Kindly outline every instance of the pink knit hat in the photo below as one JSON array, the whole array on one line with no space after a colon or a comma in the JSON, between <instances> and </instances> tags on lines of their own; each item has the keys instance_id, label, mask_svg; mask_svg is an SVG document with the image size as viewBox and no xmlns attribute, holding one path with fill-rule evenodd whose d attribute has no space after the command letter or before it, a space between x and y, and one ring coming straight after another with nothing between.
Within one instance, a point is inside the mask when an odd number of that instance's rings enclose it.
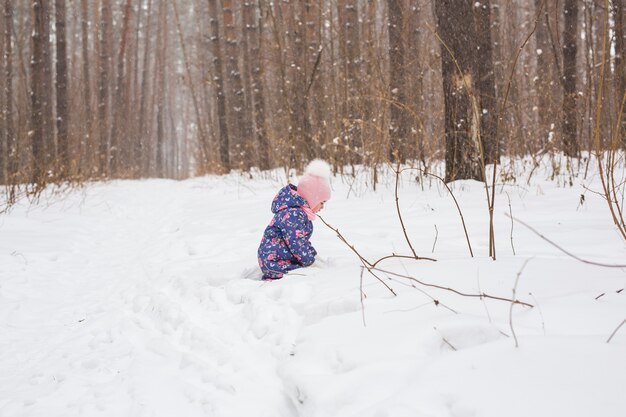
<instances>
[{"instance_id":1,"label":"pink knit hat","mask_svg":"<svg viewBox=\"0 0 626 417\"><path fill-rule=\"evenodd\" d=\"M329 181L331 173L330 166L324 160L316 159L309 163L304 174L298 182L297 193L307 201L311 209L315 208L317 205L330 199L331 195L331 191Z\"/></svg>"}]
</instances>

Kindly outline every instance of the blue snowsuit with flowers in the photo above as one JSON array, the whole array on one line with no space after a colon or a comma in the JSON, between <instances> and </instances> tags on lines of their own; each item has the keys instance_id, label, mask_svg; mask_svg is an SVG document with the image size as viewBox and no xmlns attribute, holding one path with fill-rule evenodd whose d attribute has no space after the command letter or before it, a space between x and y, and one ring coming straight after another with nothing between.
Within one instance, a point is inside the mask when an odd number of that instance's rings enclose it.
<instances>
[{"instance_id":1,"label":"blue snowsuit with flowers","mask_svg":"<svg viewBox=\"0 0 626 417\"><path fill-rule=\"evenodd\" d=\"M284 273L302 267L310 266L314 261L317 253L309 241L313 231L313 224L302 207L309 207L307 201L297 193L297 187L290 184L280 190L272 201L271 210L274 215L270 223L265 230L258 251L258 262L263 274L263 279L277 279L282 278Z\"/></svg>"}]
</instances>

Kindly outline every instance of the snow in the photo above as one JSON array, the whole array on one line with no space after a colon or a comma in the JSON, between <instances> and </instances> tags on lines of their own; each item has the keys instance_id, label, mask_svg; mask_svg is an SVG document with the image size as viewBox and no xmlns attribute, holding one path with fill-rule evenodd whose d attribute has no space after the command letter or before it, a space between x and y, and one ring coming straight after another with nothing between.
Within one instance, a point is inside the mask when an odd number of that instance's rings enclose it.
<instances>
[{"instance_id":1,"label":"snow","mask_svg":"<svg viewBox=\"0 0 626 417\"><path fill-rule=\"evenodd\" d=\"M166 180L120 181L91 184L63 195L46 194L35 206L23 201L0 218L0 416L243 416L362 417L447 416L622 417L626 411L626 329L622 327L608 344L607 340L626 315L626 269L592 266L573 259L504 214L511 213L578 257L608 264L626 264L626 245L614 228L604 199L589 190L600 190L598 176L576 176L570 188L567 174L551 180L547 162L526 185L528 173L517 167L518 183L497 186L495 217L497 261L488 256L488 215L483 184L462 180L452 185L466 222L475 258L470 257L458 212L445 187L432 178L417 185L414 172L404 172L399 194L404 223L416 253L438 261L383 260L380 268L462 292L511 298L518 274L517 298L536 307L513 306L505 301L464 297L394 276L387 280L397 297L366 272L362 277L358 258L318 219L312 241L323 259L309 268L298 270L277 282L253 280L257 245L270 216L270 199L285 182L279 171L248 178L244 176L204 177L179 182ZM370 178L365 170L356 177L332 177L333 197L321 214L370 262L388 254L410 254L396 213L393 175L384 175L375 192L366 183ZM512 328L520 344L516 349Z\"/></svg>"}]
</instances>

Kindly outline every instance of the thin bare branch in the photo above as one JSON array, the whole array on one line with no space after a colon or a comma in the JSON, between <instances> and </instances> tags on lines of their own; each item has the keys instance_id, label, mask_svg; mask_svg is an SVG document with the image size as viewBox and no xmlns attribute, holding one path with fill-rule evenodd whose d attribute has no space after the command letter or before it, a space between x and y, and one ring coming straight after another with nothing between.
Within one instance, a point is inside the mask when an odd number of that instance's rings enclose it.
<instances>
[{"instance_id":1,"label":"thin bare branch","mask_svg":"<svg viewBox=\"0 0 626 417\"><path fill-rule=\"evenodd\" d=\"M455 289L425 282L411 276L396 273L391 271L385 270L378 268L371 268L382 273L397 277L404 278L428 287L435 288L451 292L464 297L477 298L484 298L508 302L515 304L519 304L528 307L533 307L533 305L522 301L510 299L505 297L494 296L484 293L477 294L471 293L467 293L459 291Z\"/></svg>"},{"instance_id":2,"label":"thin bare branch","mask_svg":"<svg viewBox=\"0 0 626 417\"><path fill-rule=\"evenodd\" d=\"M626 268L626 264L608 264L591 261L581 258L577 256L566 250L548 238L543 235L531 226L524 222L516 218L512 217L507 213L505 213L506 216L511 218L515 221L521 224L527 228L554 247L565 254L583 263L602 267L615 268Z\"/></svg>"}]
</instances>

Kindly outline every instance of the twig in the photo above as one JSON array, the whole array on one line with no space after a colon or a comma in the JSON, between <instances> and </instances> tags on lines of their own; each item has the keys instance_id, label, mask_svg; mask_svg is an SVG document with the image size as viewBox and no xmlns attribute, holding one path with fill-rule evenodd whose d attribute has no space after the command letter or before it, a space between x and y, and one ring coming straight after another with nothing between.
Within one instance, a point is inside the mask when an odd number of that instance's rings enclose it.
<instances>
[{"instance_id":1,"label":"twig","mask_svg":"<svg viewBox=\"0 0 626 417\"><path fill-rule=\"evenodd\" d=\"M473 298L484 298L508 302L521 305L532 308L535 307L531 304L517 300L513 300L508 298L493 296L485 293L477 294L465 293L452 288L442 286L425 282L413 277L406 275L400 274L386 270L378 268L371 268L375 270L389 275L407 279L425 286L439 289L451 292L461 296Z\"/></svg>"},{"instance_id":2,"label":"twig","mask_svg":"<svg viewBox=\"0 0 626 417\"><path fill-rule=\"evenodd\" d=\"M459 312L448 306L428 293L422 289L418 287L412 282L410 284L402 282L397 279L393 277L388 277L388 279L398 283L400 285L410 287L418 291L432 300L432 303L437 307L441 306L455 314L459 314Z\"/></svg>"},{"instance_id":3,"label":"twig","mask_svg":"<svg viewBox=\"0 0 626 417\"><path fill-rule=\"evenodd\" d=\"M405 259L418 260L426 260L436 262L437 260L433 258L414 256L407 255L403 255L391 254L393 255L388 255L383 257L372 263L371 264L372 267L374 267L379 263L384 260L395 258Z\"/></svg>"},{"instance_id":4,"label":"twig","mask_svg":"<svg viewBox=\"0 0 626 417\"><path fill-rule=\"evenodd\" d=\"M609 338L608 339L606 343L610 343L610 342L615 335L621 327L625 324L626 324L626 319L624 319L617 327L613 332Z\"/></svg>"},{"instance_id":5,"label":"twig","mask_svg":"<svg viewBox=\"0 0 626 417\"><path fill-rule=\"evenodd\" d=\"M523 271L527 265L531 258L525 260L520 270L518 271L515 282L512 292L512 298L515 299L516 295L517 288L520 277ZM513 320L512 316L514 303L512 302L510 306L509 315L509 323L511 331L515 341L515 348L519 348L518 340L515 331L514 332Z\"/></svg>"},{"instance_id":6,"label":"twig","mask_svg":"<svg viewBox=\"0 0 626 417\"><path fill-rule=\"evenodd\" d=\"M410 248L413 254L417 259L417 255L412 245L408 236L404 222L402 217L400 208L399 203L399 196L398 191L400 175L401 171L400 168L400 164L399 162L395 171L396 175L395 184L395 201L398 217L401 224L402 230L408 245Z\"/></svg>"},{"instance_id":7,"label":"twig","mask_svg":"<svg viewBox=\"0 0 626 417\"><path fill-rule=\"evenodd\" d=\"M485 299L481 297L481 300L485 309L486 313L490 323L492 323L492 319L490 313L486 304L484 300ZM479 293L482 293L482 289L481 289L479 272L477 270L477 280Z\"/></svg>"},{"instance_id":8,"label":"twig","mask_svg":"<svg viewBox=\"0 0 626 417\"><path fill-rule=\"evenodd\" d=\"M509 193L508 195L508 191L506 194L507 196L509 208L510 218L511 216L511 221L510 238L513 255L515 256L516 254L513 241L513 232L514 224L513 220L511 203Z\"/></svg>"},{"instance_id":9,"label":"twig","mask_svg":"<svg viewBox=\"0 0 626 417\"><path fill-rule=\"evenodd\" d=\"M360 298L362 315L362 319L364 327L366 327L365 313L364 302L365 295L363 289L363 276L364 268L362 265L361 269L360 280Z\"/></svg>"},{"instance_id":10,"label":"twig","mask_svg":"<svg viewBox=\"0 0 626 417\"><path fill-rule=\"evenodd\" d=\"M437 328L438 327L433 327L433 329L437 331L440 335L442 339L453 351L457 351L457 350L443 335Z\"/></svg>"},{"instance_id":11,"label":"twig","mask_svg":"<svg viewBox=\"0 0 626 417\"><path fill-rule=\"evenodd\" d=\"M372 272L372 264L359 253L354 247L354 246L347 242L347 241L339 231L338 229L334 228L325 221L320 215L316 216L329 228L335 232L338 238L348 246L357 256L363 265L371 275L372 275L380 282L395 296L397 295L393 289L382 279Z\"/></svg>"},{"instance_id":12,"label":"twig","mask_svg":"<svg viewBox=\"0 0 626 417\"><path fill-rule=\"evenodd\" d=\"M612 268L626 268L626 264L607 264L591 261L586 260L579 257L566 250L543 235L536 230L532 227L524 222L516 218L510 217L515 221L521 224L530 230L541 238L565 254L583 263L598 266ZM505 216L509 216L506 212Z\"/></svg>"},{"instance_id":13,"label":"twig","mask_svg":"<svg viewBox=\"0 0 626 417\"><path fill-rule=\"evenodd\" d=\"M431 253L435 253L434 252L438 237L438 230L436 224L434 225L436 233L432 249Z\"/></svg>"},{"instance_id":14,"label":"twig","mask_svg":"<svg viewBox=\"0 0 626 417\"><path fill-rule=\"evenodd\" d=\"M537 28L539 17L545 5L545 0L541 4L532 29L518 49L512 65L503 101L497 117L495 130L496 146L499 146L498 137L500 129L500 124L503 117L501 117L506 107L513 82L513 78L517 64L522 52ZM496 182L496 174L498 163L498 158L494 158L493 164L492 183L491 195L489 195L489 190L485 181L485 189L487 193L489 216L489 254L493 260L496 260L495 232L494 227L494 221L495 199L496 190L495 186Z\"/></svg>"},{"instance_id":15,"label":"twig","mask_svg":"<svg viewBox=\"0 0 626 417\"><path fill-rule=\"evenodd\" d=\"M438 179L442 182L450 194L456 206L460 216L463 228L465 233L466 239L471 257L473 257L473 253L469 237L463 215L457 200L454 195L454 194L444 179L437 175L416 167L417 168L405 168L401 171L408 170L417 170L421 172L425 175L428 175Z\"/></svg>"},{"instance_id":16,"label":"twig","mask_svg":"<svg viewBox=\"0 0 626 417\"><path fill-rule=\"evenodd\" d=\"M416 256L397 255L395 254L383 257L372 263L360 254L353 245L349 243L336 227L335 228L328 223L318 214L317 217L330 229L335 232L338 238L351 249L352 252L356 254L365 269L385 286L394 296L397 295L393 289L389 285L385 283L383 279L377 276L373 271L378 263L384 260L392 258L399 258L417 260L423 260L436 261L436 259Z\"/></svg>"}]
</instances>

